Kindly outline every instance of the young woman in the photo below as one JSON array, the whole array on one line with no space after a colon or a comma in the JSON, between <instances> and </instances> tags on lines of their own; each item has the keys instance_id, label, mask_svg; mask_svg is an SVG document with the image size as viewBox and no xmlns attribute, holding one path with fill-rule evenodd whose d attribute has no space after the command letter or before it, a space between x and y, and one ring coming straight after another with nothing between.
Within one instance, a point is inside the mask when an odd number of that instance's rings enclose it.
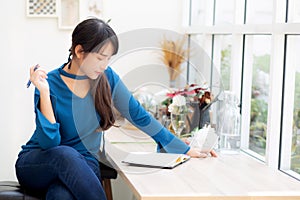
<instances>
[{"instance_id":1,"label":"young woman","mask_svg":"<svg viewBox=\"0 0 300 200\"><path fill-rule=\"evenodd\" d=\"M132 96L118 76L108 65L110 58L118 52L118 39L112 28L100 19L92 18L84 21L77 25L72 34L72 45L67 63L48 73L37 65L30 68L30 80L36 88L34 98L36 118L36 128L30 140L23 146L16 163L16 174L20 184L27 189L46 191L46 199L80 199L85 200L106 199L105 194L101 185L99 165L97 158L103 131L114 125L115 120L114 113L114 108L135 125L148 134L157 142L159 151L178 153L185 153L193 157L200 157L205 156L196 149L191 149L183 142L172 134L150 115L144 109ZM216 154L211 152L214 157Z\"/></svg>"}]
</instances>

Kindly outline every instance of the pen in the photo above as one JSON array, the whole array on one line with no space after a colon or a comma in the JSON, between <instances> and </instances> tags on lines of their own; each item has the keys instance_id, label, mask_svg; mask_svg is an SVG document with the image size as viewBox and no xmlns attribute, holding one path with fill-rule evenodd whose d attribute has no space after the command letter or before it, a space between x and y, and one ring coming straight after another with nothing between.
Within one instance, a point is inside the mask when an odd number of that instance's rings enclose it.
<instances>
[{"instance_id":1,"label":"pen","mask_svg":"<svg viewBox=\"0 0 300 200\"><path fill-rule=\"evenodd\" d=\"M27 88L29 88L31 84L31 81L29 79L27 83ZM39 65L37 64L34 68L34 72L38 67Z\"/></svg>"}]
</instances>

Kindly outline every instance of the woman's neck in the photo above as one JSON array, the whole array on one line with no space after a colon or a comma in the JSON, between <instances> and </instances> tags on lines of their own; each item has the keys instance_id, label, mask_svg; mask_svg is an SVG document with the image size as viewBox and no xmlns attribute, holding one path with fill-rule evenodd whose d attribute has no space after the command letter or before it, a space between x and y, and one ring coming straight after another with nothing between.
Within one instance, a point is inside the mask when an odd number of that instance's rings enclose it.
<instances>
[{"instance_id":1,"label":"woman's neck","mask_svg":"<svg viewBox=\"0 0 300 200\"><path fill-rule=\"evenodd\" d=\"M64 68L65 71L71 74L80 75L85 75L80 69L78 64L77 63L73 61L72 63L72 61L68 63L67 64ZM70 66L71 64L71 68Z\"/></svg>"}]
</instances>

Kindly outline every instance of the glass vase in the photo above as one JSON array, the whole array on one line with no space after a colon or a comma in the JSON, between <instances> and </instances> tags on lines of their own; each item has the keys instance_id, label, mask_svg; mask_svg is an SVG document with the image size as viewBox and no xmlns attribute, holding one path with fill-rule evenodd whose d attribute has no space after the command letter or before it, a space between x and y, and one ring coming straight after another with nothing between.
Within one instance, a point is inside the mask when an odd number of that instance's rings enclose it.
<instances>
[{"instance_id":1,"label":"glass vase","mask_svg":"<svg viewBox=\"0 0 300 200\"><path fill-rule=\"evenodd\" d=\"M239 152L240 148L240 142L241 138L240 127L241 126L240 121L241 119L240 114L239 103L238 99L233 93L229 91L225 91L224 94L223 106L219 114L221 118L220 123L219 131L220 135L220 151L223 153L235 153Z\"/></svg>"},{"instance_id":2,"label":"glass vase","mask_svg":"<svg viewBox=\"0 0 300 200\"><path fill-rule=\"evenodd\" d=\"M180 137L182 132L186 125L186 106L180 106L174 110L177 110L173 112L171 112L171 124L174 131L177 137Z\"/></svg>"}]
</instances>

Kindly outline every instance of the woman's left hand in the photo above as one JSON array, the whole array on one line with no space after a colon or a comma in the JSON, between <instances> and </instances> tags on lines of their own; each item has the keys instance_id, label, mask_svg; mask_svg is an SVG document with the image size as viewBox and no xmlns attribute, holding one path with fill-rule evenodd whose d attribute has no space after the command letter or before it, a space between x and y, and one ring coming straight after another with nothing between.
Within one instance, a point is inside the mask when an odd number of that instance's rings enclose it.
<instances>
[{"instance_id":1,"label":"woman's left hand","mask_svg":"<svg viewBox=\"0 0 300 200\"><path fill-rule=\"evenodd\" d=\"M217 153L213 150L212 150L209 152L201 152L201 150L197 148L192 148L187 152L187 156L188 155L193 158L205 158L209 156L210 155L212 157L217 157Z\"/></svg>"},{"instance_id":2,"label":"woman's left hand","mask_svg":"<svg viewBox=\"0 0 300 200\"><path fill-rule=\"evenodd\" d=\"M212 157L216 157L218 156L216 152L213 150L212 150L209 152L203 152L198 148L192 148L187 152L187 156L188 155L192 157L201 158L206 158L209 154ZM188 145L190 144L190 141L186 138L184 138L180 139Z\"/></svg>"}]
</instances>

